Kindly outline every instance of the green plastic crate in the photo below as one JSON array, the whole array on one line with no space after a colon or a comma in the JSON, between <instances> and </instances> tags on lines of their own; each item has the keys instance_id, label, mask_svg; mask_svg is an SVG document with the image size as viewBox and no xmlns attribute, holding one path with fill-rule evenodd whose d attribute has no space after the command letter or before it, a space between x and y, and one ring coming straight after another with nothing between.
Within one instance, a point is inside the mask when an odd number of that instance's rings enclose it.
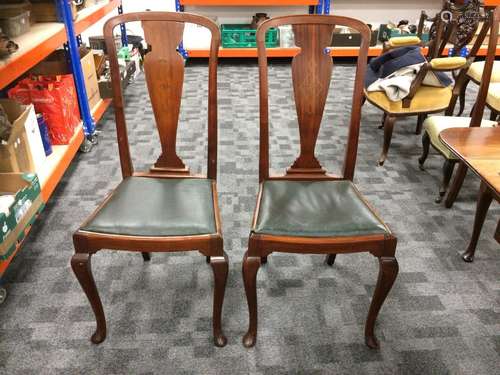
<instances>
[{"instance_id":1,"label":"green plastic crate","mask_svg":"<svg viewBox=\"0 0 500 375\"><path fill-rule=\"evenodd\" d=\"M251 28L251 25L245 24L221 24L222 43L222 47L227 48L241 48L256 47L256 29ZM266 33L265 45L270 48L279 46L279 30L276 28L271 28Z\"/></svg>"}]
</instances>

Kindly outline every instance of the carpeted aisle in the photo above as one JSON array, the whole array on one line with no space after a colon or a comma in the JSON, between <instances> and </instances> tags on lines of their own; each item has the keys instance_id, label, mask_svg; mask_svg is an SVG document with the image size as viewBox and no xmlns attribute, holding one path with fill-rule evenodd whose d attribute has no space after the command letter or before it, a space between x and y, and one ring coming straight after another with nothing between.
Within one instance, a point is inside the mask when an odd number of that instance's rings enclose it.
<instances>
[{"instance_id":1,"label":"carpeted aisle","mask_svg":"<svg viewBox=\"0 0 500 375\"><path fill-rule=\"evenodd\" d=\"M258 184L258 73L256 63L222 63L219 72L219 194L226 251L231 259L223 322L230 343L223 350L211 344L212 272L200 253L154 254L150 263L144 263L140 254L104 251L93 257L93 268L108 321L108 339L97 347L88 340L95 326L92 311L68 264L73 251L71 234L121 178L112 109L100 124L100 144L91 153L78 155L3 280L10 296L0 308L0 374L343 374L500 374L500 250L492 236L500 214L498 204L493 203L484 227L474 264L466 264L459 257L470 239L479 181L470 173L454 209L448 210L434 202L441 176L442 157L433 152L426 163L426 171L419 171L417 159L421 151L421 137L414 134L416 118L398 121L386 166L376 166L384 132L378 129L382 114L367 103L364 108L355 182L399 238L397 254L401 273L380 314L377 330L382 346L378 352L364 346L363 327L378 271L376 259L367 254L339 256L333 269L323 265L324 256L274 254L258 273L259 333L257 346L247 351L240 342L247 327L247 309L241 274L241 262L246 246ZM206 66L191 63L186 70L186 82L178 146L180 154L193 171L206 171ZM281 170L290 164L298 152L298 131L288 64L276 63L270 67L272 169ZM352 65L336 65L316 155L328 169L338 171L343 157L354 72ZM159 154L158 138L143 78L127 88L127 119L136 167L148 167Z\"/></svg>"}]
</instances>

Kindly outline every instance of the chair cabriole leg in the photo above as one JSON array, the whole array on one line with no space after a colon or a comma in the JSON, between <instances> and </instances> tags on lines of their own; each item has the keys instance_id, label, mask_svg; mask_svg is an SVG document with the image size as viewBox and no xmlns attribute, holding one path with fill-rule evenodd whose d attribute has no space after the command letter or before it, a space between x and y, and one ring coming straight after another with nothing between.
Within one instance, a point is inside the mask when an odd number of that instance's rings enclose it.
<instances>
[{"instance_id":1,"label":"chair cabriole leg","mask_svg":"<svg viewBox=\"0 0 500 375\"><path fill-rule=\"evenodd\" d=\"M450 208L452 207L460 191L466 176L468 168L463 162L460 162L451 186L448 191L445 202L445 207Z\"/></svg>"},{"instance_id":2,"label":"chair cabriole leg","mask_svg":"<svg viewBox=\"0 0 500 375\"><path fill-rule=\"evenodd\" d=\"M332 266L334 265L336 258L337 254L328 254L326 257L325 261L327 265Z\"/></svg>"},{"instance_id":3,"label":"chair cabriole leg","mask_svg":"<svg viewBox=\"0 0 500 375\"><path fill-rule=\"evenodd\" d=\"M215 346L224 347L227 343L227 339L223 333L222 328L222 311L228 272L228 256L224 251L222 256L214 256L208 257L214 274L214 291L213 314L213 333Z\"/></svg>"},{"instance_id":4,"label":"chair cabriole leg","mask_svg":"<svg viewBox=\"0 0 500 375\"><path fill-rule=\"evenodd\" d=\"M462 256L462 259L466 262L473 262L474 258L475 252L482 228L489 208L493 199L493 197L487 185L482 182L480 188L478 196L477 205L475 216L473 231L470 242L466 251Z\"/></svg>"},{"instance_id":5,"label":"chair cabriole leg","mask_svg":"<svg viewBox=\"0 0 500 375\"><path fill-rule=\"evenodd\" d=\"M427 132L428 131L424 131L422 138L422 142L423 150L421 157L418 159L419 165L419 167L423 172L424 168L424 164L429 154L431 141L430 137Z\"/></svg>"},{"instance_id":6,"label":"chair cabriole leg","mask_svg":"<svg viewBox=\"0 0 500 375\"><path fill-rule=\"evenodd\" d=\"M457 115L457 116L461 116L463 113L465 108L466 92L467 87L470 81L469 79L466 79L462 87L462 89L460 93L459 102L460 100L459 112Z\"/></svg>"},{"instance_id":7,"label":"chair cabriole leg","mask_svg":"<svg viewBox=\"0 0 500 375\"><path fill-rule=\"evenodd\" d=\"M249 328L243 339L243 345L248 348L252 347L256 344L257 326L257 293L256 289L257 273L261 263L261 257L253 256L248 256L248 250L243 259L243 276L245 289L249 311Z\"/></svg>"},{"instance_id":8,"label":"chair cabriole leg","mask_svg":"<svg viewBox=\"0 0 500 375\"><path fill-rule=\"evenodd\" d=\"M439 194L435 201L437 203L441 203L441 202L447 191L449 186L450 181L452 177L456 162L455 160L446 159L443 165L443 178L441 186L439 192Z\"/></svg>"},{"instance_id":9,"label":"chair cabriole leg","mask_svg":"<svg viewBox=\"0 0 500 375\"><path fill-rule=\"evenodd\" d=\"M391 143L393 130L396 119L396 117L388 115L387 116L384 125L384 140L383 149L380 157L378 162L380 166L384 165L384 163L385 163L390 146Z\"/></svg>"},{"instance_id":10,"label":"chair cabriole leg","mask_svg":"<svg viewBox=\"0 0 500 375\"><path fill-rule=\"evenodd\" d=\"M91 270L91 254L85 253L75 253L71 260L71 266L75 274L90 303L95 315L97 327L95 333L91 336L91 340L94 344L98 344L104 341L106 337L106 324L105 317L102 305Z\"/></svg>"},{"instance_id":11,"label":"chair cabriole leg","mask_svg":"<svg viewBox=\"0 0 500 375\"><path fill-rule=\"evenodd\" d=\"M422 115L418 115L418 118L417 125L415 133L416 135L420 135L422 131L423 124L427 117L427 114L420 114Z\"/></svg>"}]
</instances>

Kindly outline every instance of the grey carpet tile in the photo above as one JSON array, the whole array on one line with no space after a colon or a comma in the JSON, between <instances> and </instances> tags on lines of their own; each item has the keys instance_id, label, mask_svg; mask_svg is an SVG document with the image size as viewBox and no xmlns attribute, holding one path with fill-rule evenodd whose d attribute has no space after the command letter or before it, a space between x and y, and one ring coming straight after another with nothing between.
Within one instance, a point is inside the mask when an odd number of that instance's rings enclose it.
<instances>
[{"instance_id":1,"label":"grey carpet tile","mask_svg":"<svg viewBox=\"0 0 500 375\"><path fill-rule=\"evenodd\" d=\"M247 350L241 344L248 317L241 274L241 261L246 247L258 184L258 71L255 63L222 63L219 72L219 194L226 249L231 263L222 321L230 343L222 350L211 345L212 273L199 253L154 254L149 264L138 254L103 251L94 256L93 268L108 320L108 339L97 347L88 341L94 327L92 311L68 264L73 251L71 234L120 179L113 113L110 109L100 123L100 144L89 154L78 154L3 280L10 296L0 308L0 374L15 374L397 374L500 374L500 251L492 237L500 212L494 202L485 223L474 264L466 264L459 258L470 237L479 182L470 174L453 209L448 210L435 203L443 160L435 151L429 156L425 171L419 171L417 159L421 151L421 137L414 134L416 118L398 120L388 160L383 168L376 165L384 134L378 128L382 114L368 103L364 107L355 182L397 235L400 274L380 315L377 330L382 346L379 352L370 350L363 343L364 322L377 276L377 260L365 254L339 256L333 269L324 265L322 256L273 254L258 274L259 334L257 347ZM206 149L207 69L203 64L188 64L178 146L180 154L195 173L206 171ZM289 165L297 154L299 144L289 65L277 62L270 66L272 170L279 171ZM317 157L332 171L340 170L346 140L354 72L352 65L336 65L317 149ZM143 79L139 79L126 90L126 109L132 152L137 168L147 168L159 154L158 138Z\"/></svg>"}]
</instances>

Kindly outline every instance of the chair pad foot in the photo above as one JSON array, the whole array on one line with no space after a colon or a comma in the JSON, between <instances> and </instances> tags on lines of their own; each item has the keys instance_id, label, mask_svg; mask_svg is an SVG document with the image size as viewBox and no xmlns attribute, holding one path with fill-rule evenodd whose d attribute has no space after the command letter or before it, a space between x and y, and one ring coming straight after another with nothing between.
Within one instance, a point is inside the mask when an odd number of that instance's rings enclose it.
<instances>
[{"instance_id":1,"label":"chair pad foot","mask_svg":"<svg viewBox=\"0 0 500 375\"><path fill-rule=\"evenodd\" d=\"M424 165L425 161L424 161L419 158L418 161L419 165L419 169L422 171L425 171L425 169Z\"/></svg>"},{"instance_id":2,"label":"chair pad foot","mask_svg":"<svg viewBox=\"0 0 500 375\"><path fill-rule=\"evenodd\" d=\"M214 342L215 346L220 347L222 347L226 346L227 342L227 338L222 334L221 334L214 336Z\"/></svg>"},{"instance_id":3,"label":"chair pad foot","mask_svg":"<svg viewBox=\"0 0 500 375\"><path fill-rule=\"evenodd\" d=\"M465 252L462 256L462 258L465 262L470 263L472 263L474 260L474 256L468 252Z\"/></svg>"},{"instance_id":4,"label":"chair pad foot","mask_svg":"<svg viewBox=\"0 0 500 375\"><path fill-rule=\"evenodd\" d=\"M95 332L91 337L91 342L94 344L99 344L103 342L105 340L106 336L106 335L99 332Z\"/></svg>"},{"instance_id":5,"label":"chair pad foot","mask_svg":"<svg viewBox=\"0 0 500 375\"><path fill-rule=\"evenodd\" d=\"M377 349L379 348L379 344L378 341L375 336L366 336L365 338L365 342L367 346L371 349Z\"/></svg>"},{"instance_id":6,"label":"chair pad foot","mask_svg":"<svg viewBox=\"0 0 500 375\"><path fill-rule=\"evenodd\" d=\"M256 335L251 333L247 333L243 338L243 344L246 348L250 348L256 345Z\"/></svg>"}]
</instances>

